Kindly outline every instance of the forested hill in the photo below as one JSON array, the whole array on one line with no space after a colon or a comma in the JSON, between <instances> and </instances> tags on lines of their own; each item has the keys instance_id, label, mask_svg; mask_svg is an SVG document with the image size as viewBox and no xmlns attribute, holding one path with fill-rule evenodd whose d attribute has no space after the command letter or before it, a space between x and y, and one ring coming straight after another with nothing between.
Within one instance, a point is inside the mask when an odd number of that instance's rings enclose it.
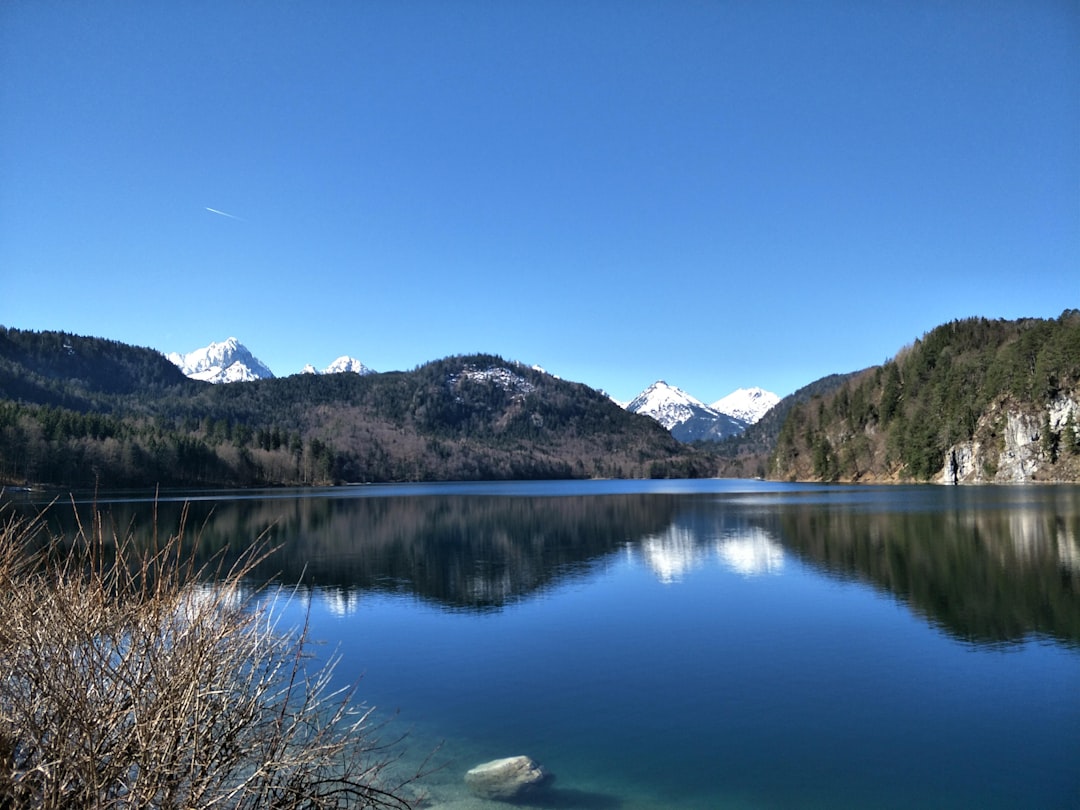
<instances>
[{"instance_id":1,"label":"forested hill","mask_svg":"<svg viewBox=\"0 0 1080 810\"><path fill-rule=\"evenodd\" d=\"M234 486L426 480L678 476L704 475L713 472L702 455L679 444L651 418L627 413L600 392L491 355L446 358L407 373L307 375L214 386L187 379L158 352L95 338L0 328L0 482L87 486Z\"/></svg>"},{"instance_id":2,"label":"forested hill","mask_svg":"<svg viewBox=\"0 0 1080 810\"><path fill-rule=\"evenodd\" d=\"M861 480L935 480L950 483L993 481L1080 480L1080 311L1072 309L1053 320L1029 319L1011 321L976 318L952 322L934 329L886 363L855 376L831 394L794 407L783 425L770 465L770 476L783 479L838 481Z\"/></svg>"},{"instance_id":3,"label":"forested hill","mask_svg":"<svg viewBox=\"0 0 1080 810\"><path fill-rule=\"evenodd\" d=\"M51 331L44 332L10 329L0 326L0 395L1 399L59 406L79 411L111 411L123 399L130 410L140 398L158 398L195 389L198 384L184 376L180 369L158 352L109 340Z\"/></svg>"}]
</instances>

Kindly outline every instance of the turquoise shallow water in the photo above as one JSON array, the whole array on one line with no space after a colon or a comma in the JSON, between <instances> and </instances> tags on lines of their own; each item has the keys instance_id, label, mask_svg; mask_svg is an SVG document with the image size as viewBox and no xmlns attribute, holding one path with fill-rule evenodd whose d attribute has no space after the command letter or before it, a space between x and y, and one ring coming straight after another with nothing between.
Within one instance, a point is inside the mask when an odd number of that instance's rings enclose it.
<instances>
[{"instance_id":1,"label":"turquoise shallow water","mask_svg":"<svg viewBox=\"0 0 1080 810\"><path fill-rule=\"evenodd\" d=\"M748 482L547 482L539 484L446 485L249 494L242 498L204 492L190 507L209 548L269 530L282 548L265 576L304 584L280 609L287 625L308 620L320 654L337 650L341 683L359 682L359 694L408 734L406 764L442 743L434 760L445 766L425 781L432 807L498 807L469 797L461 778L468 767L493 758L526 753L556 773L554 788L537 807L621 808L1080 807L1080 488L797 487ZM98 499L120 526L147 519L145 501ZM185 496L159 503L159 520L170 520Z\"/></svg>"}]
</instances>

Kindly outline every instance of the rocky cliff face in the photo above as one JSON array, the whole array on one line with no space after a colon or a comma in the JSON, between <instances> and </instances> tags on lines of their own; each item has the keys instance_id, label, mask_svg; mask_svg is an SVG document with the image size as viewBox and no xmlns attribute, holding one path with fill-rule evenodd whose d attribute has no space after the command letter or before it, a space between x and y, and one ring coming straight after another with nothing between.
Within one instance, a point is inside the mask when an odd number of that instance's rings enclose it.
<instances>
[{"instance_id":1,"label":"rocky cliff face","mask_svg":"<svg viewBox=\"0 0 1080 810\"><path fill-rule=\"evenodd\" d=\"M1080 396L1075 392L1071 395L1060 395L1041 410L1026 409L1014 401L1007 399L996 403L979 419L973 439L953 445L945 454L944 465L936 480L948 484L975 483L1019 483L1035 481L1076 480L1077 457L1068 450L1077 442L1076 432L1080 417Z\"/></svg>"}]
</instances>

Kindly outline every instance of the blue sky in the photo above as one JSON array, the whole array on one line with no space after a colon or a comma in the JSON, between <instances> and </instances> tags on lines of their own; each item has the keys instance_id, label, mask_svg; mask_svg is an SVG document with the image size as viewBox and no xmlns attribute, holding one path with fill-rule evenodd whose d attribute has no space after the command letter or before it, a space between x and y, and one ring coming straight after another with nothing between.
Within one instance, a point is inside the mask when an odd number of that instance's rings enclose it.
<instances>
[{"instance_id":1,"label":"blue sky","mask_svg":"<svg viewBox=\"0 0 1080 810\"><path fill-rule=\"evenodd\" d=\"M1076 0L815 2L445 1L433 2L65 2L10 0L0 4L0 324L97 335L167 351L188 351L234 334L280 376L348 354L379 370L408 369L445 355L483 351L537 365L627 399L661 377L707 402L754 384L784 395L824 375L876 364L939 323L962 317L1053 317L1080 304L1080 4Z\"/></svg>"}]
</instances>

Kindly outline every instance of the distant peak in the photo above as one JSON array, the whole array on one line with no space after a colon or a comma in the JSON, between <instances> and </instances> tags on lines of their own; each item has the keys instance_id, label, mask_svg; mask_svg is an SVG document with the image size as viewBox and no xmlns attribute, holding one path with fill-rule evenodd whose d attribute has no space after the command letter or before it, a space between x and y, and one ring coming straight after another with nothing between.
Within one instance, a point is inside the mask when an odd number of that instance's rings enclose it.
<instances>
[{"instance_id":1,"label":"distant peak","mask_svg":"<svg viewBox=\"0 0 1080 810\"><path fill-rule=\"evenodd\" d=\"M695 416L703 414L715 414L709 407L684 391L659 379L625 406L627 411L651 416L669 430Z\"/></svg>"},{"instance_id":2,"label":"distant peak","mask_svg":"<svg viewBox=\"0 0 1080 810\"><path fill-rule=\"evenodd\" d=\"M710 405L712 409L752 424L758 421L781 400L777 394L758 387L740 388Z\"/></svg>"},{"instance_id":3,"label":"distant peak","mask_svg":"<svg viewBox=\"0 0 1080 810\"><path fill-rule=\"evenodd\" d=\"M211 342L208 346L183 354L174 352L167 355L168 359L180 368L183 373L190 378L217 383L245 381L275 377L270 369L253 355L236 337L232 336L221 342Z\"/></svg>"},{"instance_id":4,"label":"distant peak","mask_svg":"<svg viewBox=\"0 0 1080 810\"><path fill-rule=\"evenodd\" d=\"M325 368L321 371L317 371L311 364L306 365L301 373L322 374L352 373L363 375L374 373L374 370L366 366L359 360L353 357L346 355L342 355L337 358Z\"/></svg>"},{"instance_id":5,"label":"distant peak","mask_svg":"<svg viewBox=\"0 0 1080 810\"><path fill-rule=\"evenodd\" d=\"M639 412L635 408L635 403L640 407L644 407L650 402L676 402L700 408L708 409L709 407L699 400L676 386L671 385L663 380L657 380L634 399L627 409Z\"/></svg>"}]
</instances>

